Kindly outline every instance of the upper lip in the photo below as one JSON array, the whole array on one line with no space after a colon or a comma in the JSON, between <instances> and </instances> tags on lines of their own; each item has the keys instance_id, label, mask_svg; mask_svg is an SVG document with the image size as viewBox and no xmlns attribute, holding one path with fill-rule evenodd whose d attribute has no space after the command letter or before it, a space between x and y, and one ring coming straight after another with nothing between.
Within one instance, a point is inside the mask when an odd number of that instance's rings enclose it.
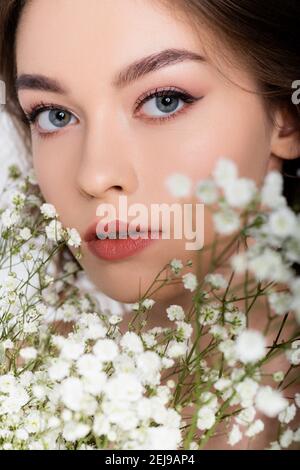
<instances>
[{"instance_id":1,"label":"upper lip","mask_svg":"<svg viewBox=\"0 0 300 470\"><path fill-rule=\"evenodd\" d=\"M108 235L107 234L109 226L113 229L108 233L115 233L113 228L116 228L116 233L124 232L128 232L128 230L130 223L118 220L112 221L105 224L101 223L99 219L97 219L90 224L83 237L83 241L87 242L98 239L97 233L98 234ZM141 233L148 232L152 229L148 227L140 227L140 224L138 224L138 229ZM153 228L152 232L158 232L161 230L154 230Z\"/></svg>"}]
</instances>

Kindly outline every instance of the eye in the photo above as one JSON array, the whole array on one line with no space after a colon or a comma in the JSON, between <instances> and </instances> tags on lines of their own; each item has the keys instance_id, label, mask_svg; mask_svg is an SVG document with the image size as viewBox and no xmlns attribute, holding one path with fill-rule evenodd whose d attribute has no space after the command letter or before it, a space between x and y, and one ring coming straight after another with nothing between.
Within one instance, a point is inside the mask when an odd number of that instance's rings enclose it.
<instances>
[{"instance_id":1,"label":"eye","mask_svg":"<svg viewBox=\"0 0 300 470\"><path fill-rule=\"evenodd\" d=\"M52 134L56 132L60 129L66 127L71 124L77 121L77 118L70 112L60 107L54 105L41 103L33 107L29 112L30 113L25 113L27 121L31 124L36 126L39 133L47 135L48 134Z\"/></svg>"},{"instance_id":2,"label":"eye","mask_svg":"<svg viewBox=\"0 0 300 470\"><path fill-rule=\"evenodd\" d=\"M174 116L185 109L189 105L191 105L200 98L195 97L185 92L172 88L167 89L157 89L153 92L148 93L139 99L136 109L140 112L142 109L142 115L149 116L149 119L156 120L164 120Z\"/></svg>"}]
</instances>

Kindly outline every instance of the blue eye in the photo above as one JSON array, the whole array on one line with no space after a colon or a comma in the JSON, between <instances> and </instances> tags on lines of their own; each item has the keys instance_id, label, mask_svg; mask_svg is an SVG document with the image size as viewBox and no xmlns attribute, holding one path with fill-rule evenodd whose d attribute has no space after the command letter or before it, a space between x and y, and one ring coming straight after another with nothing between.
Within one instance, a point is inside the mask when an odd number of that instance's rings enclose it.
<instances>
[{"instance_id":1,"label":"blue eye","mask_svg":"<svg viewBox=\"0 0 300 470\"><path fill-rule=\"evenodd\" d=\"M36 124L37 122L41 134L51 134L58 131L58 130L67 126L72 123L76 122L77 118L70 112L62 108L52 105L47 105L42 103L39 105L34 107L26 116L27 121L32 124Z\"/></svg>"},{"instance_id":2,"label":"blue eye","mask_svg":"<svg viewBox=\"0 0 300 470\"><path fill-rule=\"evenodd\" d=\"M148 93L138 101L137 110L141 110L143 111L142 115L149 116L148 119L154 120L165 120L175 116L189 105L191 105L200 98L194 97L182 91L173 88L169 89L157 89L153 92Z\"/></svg>"}]
</instances>

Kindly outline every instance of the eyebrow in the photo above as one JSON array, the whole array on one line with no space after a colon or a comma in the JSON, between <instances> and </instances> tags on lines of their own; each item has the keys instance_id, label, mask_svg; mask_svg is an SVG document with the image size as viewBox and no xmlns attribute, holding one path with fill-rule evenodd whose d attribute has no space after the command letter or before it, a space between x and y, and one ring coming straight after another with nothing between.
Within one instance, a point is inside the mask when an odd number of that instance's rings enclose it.
<instances>
[{"instance_id":1,"label":"eyebrow","mask_svg":"<svg viewBox=\"0 0 300 470\"><path fill-rule=\"evenodd\" d=\"M118 73L112 83L117 88L122 88L150 73L167 66L186 61L196 61L205 62L205 58L197 53L184 49L167 49L157 53L155 53L138 60L134 62ZM70 91L55 79L38 74L22 74L17 77L15 84L16 91L23 89L39 90L68 95Z\"/></svg>"}]
</instances>

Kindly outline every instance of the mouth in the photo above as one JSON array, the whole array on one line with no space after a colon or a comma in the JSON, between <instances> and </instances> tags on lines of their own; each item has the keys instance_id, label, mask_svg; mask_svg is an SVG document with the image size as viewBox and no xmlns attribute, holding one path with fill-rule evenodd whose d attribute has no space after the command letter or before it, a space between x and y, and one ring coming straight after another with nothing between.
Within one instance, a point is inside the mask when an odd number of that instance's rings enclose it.
<instances>
[{"instance_id":1,"label":"mouth","mask_svg":"<svg viewBox=\"0 0 300 470\"><path fill-rule=\"evenodd\" d=\"M130 224L117 220L105 224L105 225L98 221L92 223L87 230L83 238L91 252L99 258L107 260L119 260L131 256L144 249L155 241L161 238L161 230L152 230L147 227L140 227L140 224L136 228L139 230L133 230L130 228Z\"/></svg>"}]
</instances>

